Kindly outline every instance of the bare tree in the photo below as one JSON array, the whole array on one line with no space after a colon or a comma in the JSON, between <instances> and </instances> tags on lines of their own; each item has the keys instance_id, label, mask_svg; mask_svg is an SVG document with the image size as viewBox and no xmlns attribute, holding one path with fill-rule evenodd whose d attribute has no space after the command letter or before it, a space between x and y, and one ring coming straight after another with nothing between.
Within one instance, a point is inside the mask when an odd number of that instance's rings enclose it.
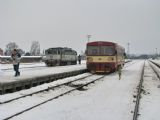
<instances>
[{"instance_id":1,"label":"bare tree","mask_svg":"<svg viewBox=\"0 0 160 120\"><path fill-rule=\"evenodd\" d=\"M19 54L22 55L26 54L25 53L25 51L21 49L17 49Z\"/></svg>"},{"instance_id":2,"label":"bare tree","mask_svg":"<svg viewBox=\"0 0 160 120\"><path fill-rule=\"evenodd\" d=\"M18 46L15 42L11 42L6 45L5 54L6 55L10 56L12 54L12 50L15 49L19 48L18 47Z\"/></svg>"},{"instance_id":3,"label":"bare tree","mask_svg":"<svg viewBox=\"0 0 160 120\"><path fill-rule=\"evenodd\" d=\"M33 41L31 46L30 53L31 55L35 56L40 55L40 45L38 41Z\"/></svg>"}]
</instances>

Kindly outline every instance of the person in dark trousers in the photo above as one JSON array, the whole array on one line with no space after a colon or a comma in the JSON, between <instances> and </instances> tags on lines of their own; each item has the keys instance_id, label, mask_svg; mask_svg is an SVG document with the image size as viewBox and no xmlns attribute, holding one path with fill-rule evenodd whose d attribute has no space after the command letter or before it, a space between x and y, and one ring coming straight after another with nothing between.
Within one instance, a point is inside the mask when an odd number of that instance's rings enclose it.
<instances>
[{"instance_id":1,"label":"person in dark trousers","mask_svg":"<svg viewBox=\"0 0 160 120\"><path fill-rule=\"evenodd\" d=\"M119 81L121 79L122 71L122 67L121 64L118 68L118 69Z\"/></svg>"},{"instance_id":2,"label":"person in dark trousers","mask_svg":"<svg viewBox=\"0 0 160 120\"><path fill-rule=\"evenodd\" d=\"M18 52L17 49L14 49L11 56L13 62L13 66L15 73L15 77L18 76L20 76L19 68L21 56Z\"/></svg>"},{"instance_id":3,"label":"person in dark trousers","mask_svg":"<svg viewBox=\"0 0 160 120\"><path fill-rule=\"evenodd\" d=\"M79 64L81 64L81 56L79 54L78 59Z\"/></svg>"}]
</instances>

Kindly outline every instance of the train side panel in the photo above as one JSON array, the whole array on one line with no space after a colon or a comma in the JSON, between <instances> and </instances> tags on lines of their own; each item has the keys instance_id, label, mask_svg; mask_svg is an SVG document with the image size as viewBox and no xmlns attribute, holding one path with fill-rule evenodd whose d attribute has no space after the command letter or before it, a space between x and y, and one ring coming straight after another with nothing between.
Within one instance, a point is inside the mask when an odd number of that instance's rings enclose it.
<instances>
[{"instance_id":1,"label":"train side panel","mask_svg":"<svg viewBox=\"0 0 160 120\"><path fill-rule=\"evenodd\" d=\"M123 66L125 62L125 49L122 47L116 44L116 49L117 53L116 57L117 55L117 69L118 67L119 66Z\"/></svg>"}]
</instances>

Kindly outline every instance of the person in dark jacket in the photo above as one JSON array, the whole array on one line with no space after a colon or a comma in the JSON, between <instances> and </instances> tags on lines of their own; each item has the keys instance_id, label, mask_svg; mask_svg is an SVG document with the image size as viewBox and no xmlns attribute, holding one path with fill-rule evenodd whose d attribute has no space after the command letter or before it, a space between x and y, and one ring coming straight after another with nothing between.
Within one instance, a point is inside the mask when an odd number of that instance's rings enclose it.
<instances>
[{"instance_id":1,"label":"person in dark jacket","mask_svg":"<svg viewBox=\"0 0 160 120\"><path fill-rule=\"evenodd\" d=\"M20 76L19 68L21 56L18 52L17 49L14 49L11 56L13 62L13 66L15 73L15 77L18 76Z\"/></svg>"},{"instance_id":2,"label":"person in dark jacket","mask_svg":"<svg viewBox=\"0 0 160 120\"><path fill-rule=\"evenodd\" d=\"M78 59L79 64L81 64L81 56L79 54Z\"/></svg>"}]
</instances>

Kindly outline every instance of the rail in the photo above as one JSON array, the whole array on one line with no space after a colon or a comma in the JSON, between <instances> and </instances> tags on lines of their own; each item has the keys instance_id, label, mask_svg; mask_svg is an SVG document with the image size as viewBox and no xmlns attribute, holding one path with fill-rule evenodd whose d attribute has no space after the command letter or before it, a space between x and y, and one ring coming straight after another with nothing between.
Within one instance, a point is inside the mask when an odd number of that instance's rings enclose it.
<instances>
[{"instance_id":1,"label":"rail","mask_svg":"<svg viewBox=\"0 0 160 120\"><path fill-rule=\"evenodd\" d=\"M142 69L142 71L140 81L138 86L138 90L137 95L136 103L134 111L133 120L137 120L139 113L138 115L139 109L140 100L141 96L142 89L143 79L144 73L145 61Z\"/></svg>"}]
</instances>

